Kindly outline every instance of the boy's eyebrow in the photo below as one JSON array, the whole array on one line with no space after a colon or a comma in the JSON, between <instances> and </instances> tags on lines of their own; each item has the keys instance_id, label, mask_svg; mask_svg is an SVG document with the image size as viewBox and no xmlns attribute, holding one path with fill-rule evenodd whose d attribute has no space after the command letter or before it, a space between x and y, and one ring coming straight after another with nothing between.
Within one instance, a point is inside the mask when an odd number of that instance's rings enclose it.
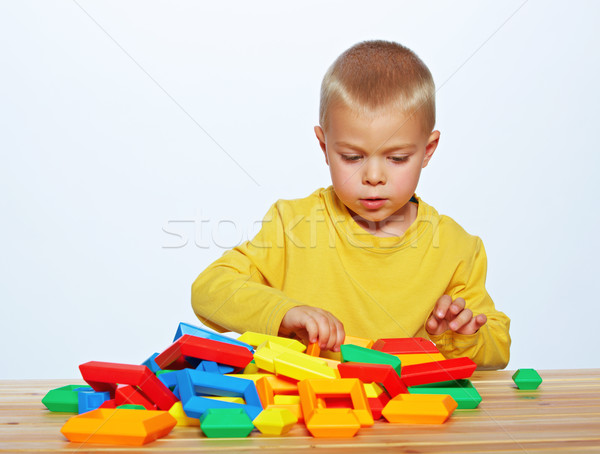
<instances>
[{"instance_id":1,"label":"boy's eyebrow","mask_svg":"<svg viewBox=\"0 0 600 454\"><path fill-rule=\"evenodd\" d=\"M400 145L396 145L392 146L382 149L378 149L377 152L386 153L392 151L397 151L406 149L415 148L415 144L404 144ZM366 152L360 147L344 141L338 141L334 143L334 146L338 147L343 147L351 149L362 152Z\"/></svg>"}]
</instances>

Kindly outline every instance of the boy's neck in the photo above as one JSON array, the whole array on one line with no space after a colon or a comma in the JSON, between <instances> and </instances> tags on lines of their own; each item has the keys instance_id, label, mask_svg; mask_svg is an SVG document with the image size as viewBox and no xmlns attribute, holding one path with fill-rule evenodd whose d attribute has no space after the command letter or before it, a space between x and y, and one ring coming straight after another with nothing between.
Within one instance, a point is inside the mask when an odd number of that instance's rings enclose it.
<instances>
[{"instance_id":1,"label":"boy's neck","mask_svg":"<svg viewBox=\"0 0 600 454\"><path fill-rule=\"evenodd\" d=\"M387 218L381 221L370 221L361 217L348 208L348 210L356 223L366 231L371 234L378 237L401 237L405 232L416 219L418 211L418 204L409 201L403 208Z\"/></svg>"}]
</instances>

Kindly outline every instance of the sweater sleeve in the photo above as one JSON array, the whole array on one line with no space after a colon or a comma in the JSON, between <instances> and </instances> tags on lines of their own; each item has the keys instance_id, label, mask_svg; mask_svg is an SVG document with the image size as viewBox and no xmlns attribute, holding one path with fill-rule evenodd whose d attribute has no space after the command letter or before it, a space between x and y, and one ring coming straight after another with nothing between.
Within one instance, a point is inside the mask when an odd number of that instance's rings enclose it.
<instances>
[{"instance_id":1,"label":"sweater sleeve","mask_svg":"<svg viewBox=\"0 0 600 454\"><path fill-rule=\"evenodd\" d=\"M483 244L480 238L476 237L476 243L473 255L470 260L465 260L460 263L446 292L453 300L460 297L464 299L467 307L472 311L474 316L485 313L488 322L472 335L464 335L455 333L449 330L440 335L429 335L430 339L435 343L442 354L447 358L454 358L464 356L471 358L478 366L478 370L490 370L501 369L507 366L509 360L511 339L509 334L510 320L505 314L497 310L485 287L487 268L487 258Z\"/></svg>"},{"instance_id":2,"label":"sweater sleeve","mask_svg":"<svg viewBox=\"0 0 600 454\"><path fill-rule=\"evenodd\" d=\"M198 318L206 325L220 332L229 330L241 333L248 331L277 335L283 317L290 308L303 304L289 298L281 291L286 271L286 244L284 235L283 222L275 203L264 217L260 231L253 239L224 253L221 257L210 265L197 277L192 286L192 307Z\"/></svg>"}]
</instances>

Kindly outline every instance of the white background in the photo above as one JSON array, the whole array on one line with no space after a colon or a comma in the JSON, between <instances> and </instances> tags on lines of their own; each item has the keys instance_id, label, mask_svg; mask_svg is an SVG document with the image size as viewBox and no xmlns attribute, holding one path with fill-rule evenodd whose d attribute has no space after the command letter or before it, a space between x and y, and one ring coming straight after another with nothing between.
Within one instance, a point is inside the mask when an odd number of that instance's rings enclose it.
<instances>
[{"instance_id":1,"label":"white background","mask_svg":"<svg viewBox=\"0 0 600 454\"><path fill-rule=\"evenodd\" d=\"M417 194L484 240L489 260L487 287L498 308L511 316L512 358L508 368L531 367L542 369L600 367L596 344L599 313L597 300L599 197L597 137L600 75L598 26L600 7L596 1L447 1L295 2L102 1L17 1L0 6L0 234L2 240L0 290L0 378L79 377L77 365L90 360L138 363L169 345L179 321L197 323L190 304L190 287L196 276L225 250L252 236L268 207L279 198L303 197L330 183L328 171L312 130L318 119L319 85L326 69L343 50L364 39L390 39L411 47L429 66L436 82L440 147L423 174Z\"/></svg>"}]
</instances>

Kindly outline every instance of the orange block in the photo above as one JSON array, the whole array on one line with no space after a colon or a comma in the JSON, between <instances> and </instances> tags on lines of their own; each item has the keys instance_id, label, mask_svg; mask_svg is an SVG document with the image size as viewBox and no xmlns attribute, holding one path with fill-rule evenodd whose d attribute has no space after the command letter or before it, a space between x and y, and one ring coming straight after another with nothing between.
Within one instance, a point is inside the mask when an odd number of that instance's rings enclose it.
<instances>
[{"instance_id":1,"label":"orange block","mask_svg":"<svg viewBox=\"0 0 600 454\"><path fill-rule=\"evenodd\" d=\"M319 344L315 342L316 343L310 343L307 347L307 349L305 353L311 356L315 356L319 358L321 350Z\"/></svg>"},{"instance_id":2,"label":"orange block","mask_svg":"<svg viewBox=\"0 0 600 454\"><path fill-rule=\"evenodd\" d=\"M357 433L361 426L355 414L351 409L343 408L335 408L331 409L316 409L313 414L310 420L306 423L306 427L313 436L319 438L351 438Z\"/></svg>"},{"instance_id":3,"label":"orange block","mask_svg":"<svg viewBox=\"0 0 600 454\"><path fill-rule=\"evenodd\" d=\"M382 415L391 423L408 424L441 424L446 421L457 407L456 401L450 395L430 395L408 394L399 394L390 400L382 411Z\"/></svg>"},{"instance_id":4,"label":"orange block","mask_svg":"<svg viewBox=\"0 0 600 454\"><path fill-rule=\"evenodd\" d=\"M370 348L373 346L374 342L373 340L369 339L362 338L350 336L346 335L343 344L350 344L360 346L366 348Z\"/></svg>"},{"instance_id":5,"label":"orange block","mask_svg":"<svg viewBox=\"0 0 600 454\"><path fill-rule=\"evenodd\" d=\"M98 409L71 417L61 428L63 435L72 442L101 443L131 445L142 445L167 435L177 423L176 419L166 411L123 409Z\"/></svg>"},{"instance_id":6,"label":"orange block","mask_svg":"<svg viewBox=\"0 0 600 454\"><path fill-rule=\"evenodd\" d=\"M297 383L295 380L276 376L265 376L257 380L255 384L259 397L264 408L270 405L274 404L274 396L282 394L287 395L297 395L298 393Z\"/></svg>"},{"instance_id":7,"label":"orange block","mask_svg":"<svg viewBox=\"0 0 600 454\"><path fill-rule=\"evenodd\" d=\"M298 390L307 428L314 437L351 437L357 432L356 421L361 426L370 426L374 424L371 410L364 389L360 380L353 378L347 379L309 379L301 380L298 384ZM349 397L353 408L322 408L326 399L331 398L335 399Z\"/></svg>"}]
</instances>

